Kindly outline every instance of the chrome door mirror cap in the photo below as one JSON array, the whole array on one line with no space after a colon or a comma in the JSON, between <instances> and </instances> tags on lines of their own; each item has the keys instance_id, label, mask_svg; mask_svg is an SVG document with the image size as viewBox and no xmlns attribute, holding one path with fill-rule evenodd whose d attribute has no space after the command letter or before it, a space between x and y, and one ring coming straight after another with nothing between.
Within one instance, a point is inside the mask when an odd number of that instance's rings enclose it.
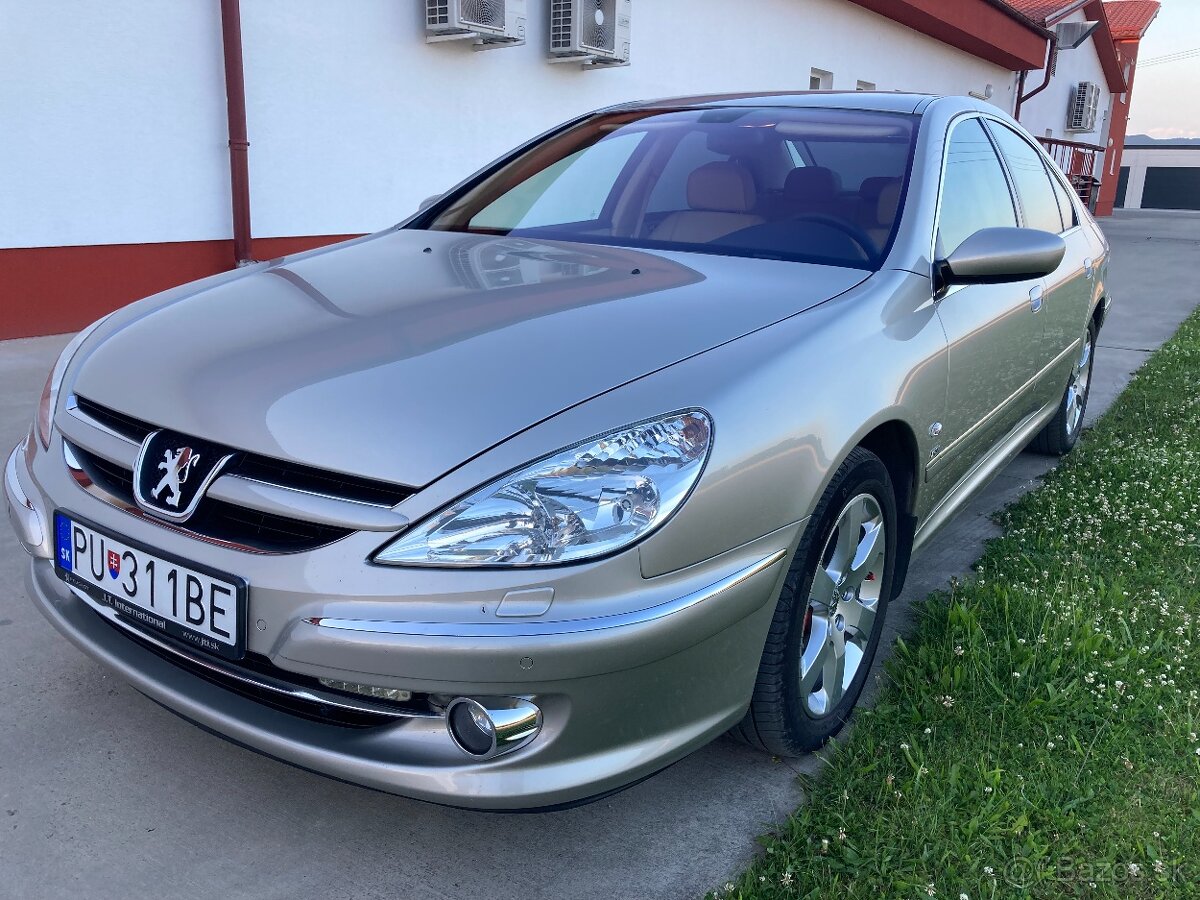
<instances>
[{"instance_id":1,"label":"chrome door mirror cap","mask_svg":"<svg viewBox=\"0 0 1200 900\"><path fill-rule=\"evenodd\" d=\"M941 287L957 284L1000 283L1019 282L1046 276L1057 269L1066 252L1066 243L1060 236L1036 229L1009 227L980 229L965 240L948 256L937 264L938 279Z\"/></svg>"}]
</instances>

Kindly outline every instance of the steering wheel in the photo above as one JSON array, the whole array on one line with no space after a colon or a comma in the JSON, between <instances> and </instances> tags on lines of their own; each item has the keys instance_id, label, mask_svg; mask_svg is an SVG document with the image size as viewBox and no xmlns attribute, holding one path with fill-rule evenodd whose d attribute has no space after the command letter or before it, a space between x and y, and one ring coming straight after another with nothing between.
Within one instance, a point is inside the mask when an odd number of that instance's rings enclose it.
<instances>
[{"instance_id":1,"label":"steering wheel","mask_svg":"<svg viewBox=\"0 0 1200 900\"><path fill-rule=\"evenodd\" d=\"M875 243L861 228L843 220L829 215L815 214L801 214L786 221L790 223L810 223L825 226L841 233L852 241L863 254L863 260L869 262L873 260L876 255Z\"/></svg>"}]
</instances>

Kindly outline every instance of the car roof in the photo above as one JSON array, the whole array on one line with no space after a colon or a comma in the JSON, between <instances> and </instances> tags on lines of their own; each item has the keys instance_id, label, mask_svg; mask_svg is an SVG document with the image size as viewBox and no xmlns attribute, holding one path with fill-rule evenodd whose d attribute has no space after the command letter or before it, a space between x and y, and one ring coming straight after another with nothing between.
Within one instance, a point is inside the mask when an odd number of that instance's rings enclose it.
<instances>
[{"instance_id":1,"label":"car roof","mask_svg":"<svg viewBox=\"0 0 1200 900\"><path fill-rule=\"evenodd\" d=\"M626 103L605 110L717 107L774 107L848 109L901 113L917 113L941 95L879 91L781 91L776 92L711 94L673 97Z\"/></svg>"}]
</instances>

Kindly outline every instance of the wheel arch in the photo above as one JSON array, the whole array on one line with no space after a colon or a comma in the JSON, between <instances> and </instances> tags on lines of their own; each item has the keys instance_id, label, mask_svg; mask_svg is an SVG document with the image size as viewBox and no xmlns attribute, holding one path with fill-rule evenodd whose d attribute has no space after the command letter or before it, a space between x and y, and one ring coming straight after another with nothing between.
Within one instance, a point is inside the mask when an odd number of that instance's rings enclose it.
<instances>
[{"instance_id":1,"label":"wheel arch","mask_svg":"<svg viewBox=\"0 0 1200 900\"><path fill-rule=\"evenodd\" d=\"M875 425L853 445L869 451L879 458L887 469L894 488L899 528L894 584L891 596L896 597L903 588L909 566L917 522L915 510L919 474L921 470L918 444L913 428L904 419L892 418Z\"/></svg>"}]
</instances>

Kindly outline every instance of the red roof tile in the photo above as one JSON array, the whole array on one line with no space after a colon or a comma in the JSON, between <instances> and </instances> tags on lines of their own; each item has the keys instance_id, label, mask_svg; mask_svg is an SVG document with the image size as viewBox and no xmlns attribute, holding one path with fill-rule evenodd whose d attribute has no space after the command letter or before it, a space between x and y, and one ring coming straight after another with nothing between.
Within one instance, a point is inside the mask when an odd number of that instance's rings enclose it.
<instances>
[{"instance_id":1,"label":"red roof tile","mask_svg":"<svg viewBox=\"0 0 1200 900\"><path fill-rule=\"evenodd\" d=\"M1073 4L1072 0L1004 0L1008 5L1027 18L1040 25L1044 25L1047 19L1064 8Z\"/></svg>"},{"instance_id":2,"label":"red roof tile","mask_svg":"<svg viewBox=\"0 0 1200 900\"><path fill-rule=\"evenodd\" d=\"M1161 8L1158 0L1106 0L1104 7L1114 40L1137 40L1143 35Z\"/></svg>"}]
</instances>

